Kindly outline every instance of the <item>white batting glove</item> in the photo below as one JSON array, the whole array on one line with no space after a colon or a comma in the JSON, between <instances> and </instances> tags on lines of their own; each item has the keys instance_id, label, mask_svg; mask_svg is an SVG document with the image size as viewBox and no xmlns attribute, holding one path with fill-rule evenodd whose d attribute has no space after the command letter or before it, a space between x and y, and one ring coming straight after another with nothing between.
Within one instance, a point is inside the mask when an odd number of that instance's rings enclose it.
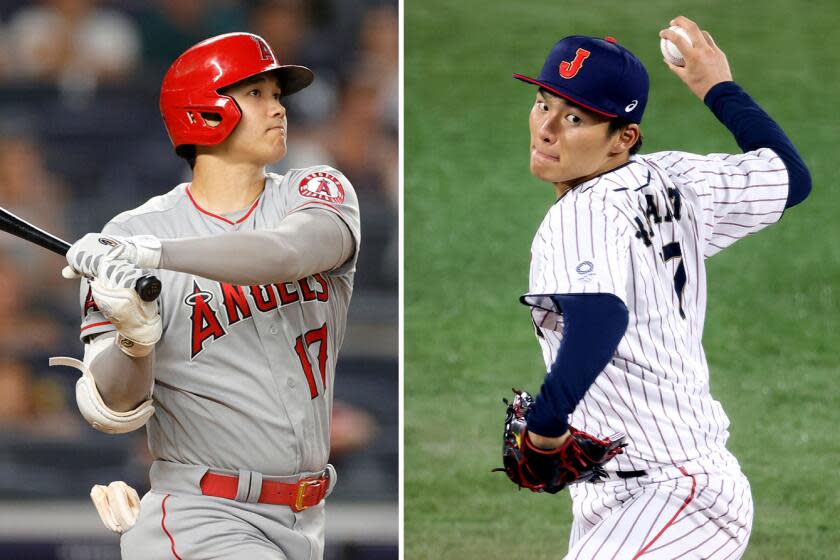
<instances>
[{"instance_id":1,"label":"white batting glove","mask_svg":"<svg viewBox=\"0 0 840 560\"><path fill-rule=\"evenodd\" d=\"M150 269L156 269L160 267L161 253L161 242L157 237L150 235L138 235L140 236L122 237L113 237L119 243L108 254L109 258L124 260L128 261L141 268Z\"/></svg>"},{"instance_id":2,"label":"white batting glove","mask_svg":"<svg viewBox=\"0 0 840 560\"><path fill-rule=\"evenodd\" d=\"M116 241L111 237L96 233L90 233L73 243L65 256L69 265L62 270L62 276L69 279L76 278L83 276L90 278L96 277L99 267L106 254L116 245Z\"/></svg>"},{"instance_id":3,"label":"white batting glove","mask_svg":"<svg viewBox=\"0 0 840 560\"><path fill-rule=\"evenodd\" d=\"M157 301L145 302L138 295L134 287L138 279L148 273L125 261L105 261L101 266L100 274L90 283L92 298L99 309L111 322L118 331L116 344L126 354L133 357L141 357L149 354L162 335L162 323Z\"/></svg>"},{"instance_id":4,"label":"white batting glove","mask_svg":"<svg viewBox=\"0 0 840 560\"><path fill-rule=\"evenodd\" d=\"M108 486L100 485L93 486L90 493L91 498L104 525L113 532L121 534L133 527L139 515L140 509L140 500L136 490L121 481L113 481Z\"/></svg>"},{"instance_id":5,"label":"white batting glove","mask_svg":"<svg viewBox=\"0 0 840 560\"><path fill-rule=\"evenodd\" d=\"M69 279L83 277L92 278L97 277L104 262L108 260L122 260L127 261L141 268L154 269L159 268L161 255L161 244L159 239L150 235L133 236L129 237L106 235L99 233L88 233L70 247L66 256L69 265L62 270L62 276Z\"/></svg>"}]
</instances>

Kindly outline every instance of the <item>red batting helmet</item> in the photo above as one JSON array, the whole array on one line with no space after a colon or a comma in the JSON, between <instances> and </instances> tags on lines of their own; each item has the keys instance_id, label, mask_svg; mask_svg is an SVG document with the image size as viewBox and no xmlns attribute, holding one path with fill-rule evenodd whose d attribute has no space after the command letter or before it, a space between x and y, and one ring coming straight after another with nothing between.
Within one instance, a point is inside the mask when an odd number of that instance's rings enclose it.
<instances>
[{"instance_id":1,"label":"red batting helmet","mask_svg":"<svg viewBox=\"0 0 840 560\"><path fill-rule=\"evenodd\" d=\"M282 95L288 96L310 85L314 78L313 72L306 67L294 65L281 65L264 39L256 35L247 33L230 33L210 38L195 45L182 54L171 66L164 77L161 89L160 108L169 136L176 150L183 145L213 145L221 143L233 130L241 118L241 111L232 97L220 94L218 90L263 72L274 71L281 83ZM222 123L217 126L209 126L201 117L200 113L211 113L220 115Z\"/></svg>"}]
</instances>

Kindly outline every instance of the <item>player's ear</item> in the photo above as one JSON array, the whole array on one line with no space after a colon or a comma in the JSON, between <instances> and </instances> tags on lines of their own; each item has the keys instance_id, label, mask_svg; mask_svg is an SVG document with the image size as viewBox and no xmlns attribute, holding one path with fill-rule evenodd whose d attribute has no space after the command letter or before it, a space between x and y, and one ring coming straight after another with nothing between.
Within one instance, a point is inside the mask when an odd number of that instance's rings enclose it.
<instances>
[{"instance_id":1,"label":"player's ear","mask_svg":"<svg viewBox=\"0 0 840 560\"><path fill-rule=\"evenodd\" d=\"M629 123L618 130L614 138L612 154L619 154L630 150L636 143L641 135L640 127L634 123Z\"/></svg>"}]
</instances>

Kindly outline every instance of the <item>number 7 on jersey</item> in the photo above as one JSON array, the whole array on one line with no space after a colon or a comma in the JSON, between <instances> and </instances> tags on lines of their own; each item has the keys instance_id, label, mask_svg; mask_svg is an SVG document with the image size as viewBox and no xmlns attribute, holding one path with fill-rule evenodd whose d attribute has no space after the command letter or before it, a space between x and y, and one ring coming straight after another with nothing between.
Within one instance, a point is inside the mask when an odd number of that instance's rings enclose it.
<instances>
[{"instance_id":1,"label":"number 7 on jersey","mask_svg":"<svg viewBox=\"0 0 840 560\"><path fill-rule=\"evenodd\" d=\"M314 344L319 343L318 356L318 366L323 387L326 387L327 341L327 337L328 331L326 322L321 327L309 331L297 337L295 345L295 351L300 359L301 365L308 382L312 400L318 396L317 387L311 363L306 350Z\"/></svg>"},{"instance_id":2,"label":"number 7 on jersey","mask_svg":"<svg viewBox=\"0 0 840 560\"><path fill-rule=\"evenodd\" d=\"M685 268L683 261L681 248L679 242L673 242L663 246L663 250L662 255L663 259L666 263L672 259L678 258L679 262L674 277L674 288L678 298L680 315L684 320L686 317L683 307L683 293L687 278Z\"/></svg>"}]
</instances>

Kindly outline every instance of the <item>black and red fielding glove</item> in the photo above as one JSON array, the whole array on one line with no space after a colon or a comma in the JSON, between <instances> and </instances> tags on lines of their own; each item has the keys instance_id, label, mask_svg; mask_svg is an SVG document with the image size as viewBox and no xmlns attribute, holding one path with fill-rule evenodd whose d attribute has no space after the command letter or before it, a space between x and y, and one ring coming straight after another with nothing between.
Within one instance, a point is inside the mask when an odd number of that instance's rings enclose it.
<instances>
[{"instance_id":1,"label":"black and red fielding glove","mask_svg":"<svg viewBox=\"0 0 840 560\"><path fill-rule=\"evenodd\" d=\"M625 434L618 433L604 439L599 439L587 433L570 427L570 436L559 448L548 450L536 448L527 437L526 413L534 401L530 394L514 389L514 400L508 403L503 438L503 470L513 483L536 492L557 493L571 483L588 481L594 482L606 476L601 466L623 451Z\"/></svg>"}]
</instances>

